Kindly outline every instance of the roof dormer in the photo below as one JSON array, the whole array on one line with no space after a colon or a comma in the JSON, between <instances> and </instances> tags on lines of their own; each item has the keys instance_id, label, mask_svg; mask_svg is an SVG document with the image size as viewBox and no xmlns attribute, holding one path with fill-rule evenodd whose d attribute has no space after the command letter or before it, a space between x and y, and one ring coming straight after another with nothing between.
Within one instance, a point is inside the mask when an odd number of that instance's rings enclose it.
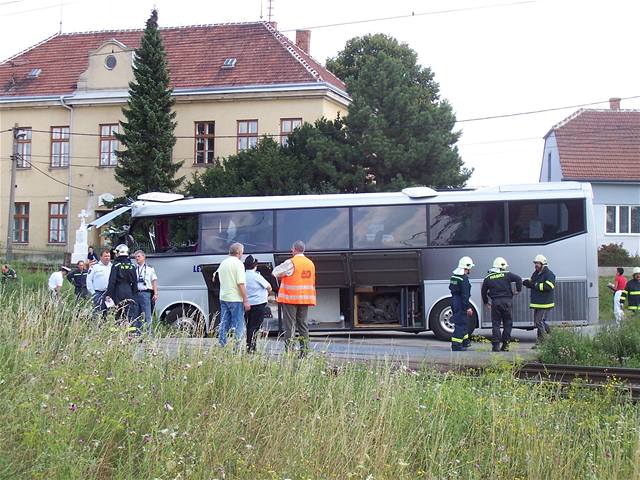
<instances>
[{"instance_id":1,"label":"roof dormer","mask_svg":"<svg viewBox=\"0 0 640 480\"><path fill-rule=\"evenodd\" d=\"M89 51L88 68L80 75L77 85L77 89L82 91L93 90L114 90L127 89L130 81L134 79L132 66L134 57L134 49L128 47L115 39L112 39L105 42L97 49Z\"/></svg>"}]
</instances>

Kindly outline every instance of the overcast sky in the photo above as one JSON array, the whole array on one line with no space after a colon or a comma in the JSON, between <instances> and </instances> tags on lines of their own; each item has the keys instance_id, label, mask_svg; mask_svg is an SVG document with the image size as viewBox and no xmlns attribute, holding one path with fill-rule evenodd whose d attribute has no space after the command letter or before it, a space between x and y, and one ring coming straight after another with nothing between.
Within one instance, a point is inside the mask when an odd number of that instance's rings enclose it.
<instances>
[{"instance_id":1,"label":"overcast sky","mask_svg":"<svg viewBox=\"0 0 640 480\"><path fill-rule=\"evenodd\" d=\"M419 62L433 70L443 97L451 103L459 120L605 101L593 108L608 108L608 97L640 97L640 63L637 56L640 3L636 0L442 0L322 0L273 0L273 18L282 32L295 39L295 28L311 28L311 54L322 62L338 53L351 37L380 32L393 36L418 52ZM0 58L4 59L58 32L61 16L63 32L134 28L142 28L153 6L159 9L160 26L253 21L267 17L268 0L112 0L108 2L93 0L0 0ZM544 134L555 124L576 110L571 108L541 114L457 123L463 134L458 145L465 164L475 170L469 183L473 186L537 182L542 155ZM406 15L413 17L331 26L327 25ZM640 108L640 98L622 100L622 108Z\"/></svg>"}]
</instances>

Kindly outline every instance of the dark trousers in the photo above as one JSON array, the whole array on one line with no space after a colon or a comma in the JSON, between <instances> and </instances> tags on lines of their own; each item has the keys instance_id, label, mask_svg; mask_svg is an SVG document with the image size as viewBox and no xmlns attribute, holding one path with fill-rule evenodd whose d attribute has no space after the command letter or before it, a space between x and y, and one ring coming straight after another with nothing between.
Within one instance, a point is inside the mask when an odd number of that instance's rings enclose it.
<instances>
[{"instance_id":1,"label":"dark trousers","mask_svg":"<svg viewBox=\"0 0 640 480\"><path fill-rule=\"evenodd\" d=\"M284 331L285 345L285 350L289 350L292 345L292 339L296 332L300 339L300 344L303 351L308 348L309 338L309 334L307 321L308 305L283 304L281 304L283 316L282 321Z\"/></svg>"},{"instance_id":2,"label":"dark trousers","mask_svg":"<svg viewBox=\"0 0 640 480\"><path fill-rule=\"evenodd\" d=\"M247 323L246 332L247 352L255 352L257 336L264 319L265 314L265 310L267 303L263 303L258 305L252 305L250 310L245 313L246 325Z\"/></svg>"},{"instance_id":3,"label":"dark trousers","mask_svg":"<svg viewBox=\"0 0 640 480\"><path fill-rule=\"evenodd\" d=\"M533 308L534 318L534 324L537 330L537 337L538 341L542 340L546 334L550 333L550 328L546 321L547 312L551 309L547 309Z\"/></svg>"},{"instance_id":4,"label":"dark trousers","mask_svg":"<svg viewBox=\"0 0 640 480\"><path fill-rule=\"evenodd\" d=\"M492 299L491 309L492 331L492 343L499 343L501 340L504 344L510 342L513 322L512 317L512 298L506 297L502 297L500 298ZM503 329L501 335L501 325Z\"/></svg>"},{"instance_id":5,"label":"dark trousers","mask_svg":"<svg viewBox=\"0 0 640 480\"><path fill-rule=\"evenodd\" d=\"M452 345L452 350L459 350L468 345L469 342L468 337L468 323L469 321L466 312L462 304L462 300L460 296L454 295L452 298L452 310L454 326L454 330L451 339Z\"/></svg>"}]
</instances>

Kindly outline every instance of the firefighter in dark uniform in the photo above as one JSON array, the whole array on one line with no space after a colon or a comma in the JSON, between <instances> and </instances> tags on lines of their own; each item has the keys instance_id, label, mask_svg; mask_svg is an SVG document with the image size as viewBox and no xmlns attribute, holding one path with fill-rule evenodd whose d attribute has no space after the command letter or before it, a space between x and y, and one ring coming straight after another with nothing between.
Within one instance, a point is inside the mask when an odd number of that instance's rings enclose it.
<instances>
[{"instance_id":1,"label":"firefighter in dark uniform","mask_svg":"<svg viewBox=\"0 0 640 480\"><path fill-rule=\"evenodd\" d=\"M530 279L526 279L522 282L524 286L531 289L530 308L533 309L534 317L534 324L537 330L537 341L538 343L551 331L546 320L549 311L555 307L554 298L555 284L556 280L555 275L548 267L548 263L545 255L537 255L534 259L534 271Z\"/></svg>"},{"instance_id":2,"label":"firefighter in dark uniform","mask_svg":"<svg viewBox=\"0 0 640 480\"><path fill-rule=\"evenodd\" d=\"M73 270L67 274L67 280L74 285L76 299L85 298L89 296L89 293L87 289L87 272L84 261L81 260L77 262L77 268Z\"/></svg>"},{"instance_id":3,"label":"firefighter in dark uniform","mask_svg":"<svg viewBox=\"0 0 640 480\"><path fill-rule=\"evenodd\" d=\"M632 279L628 281L625 288L622 293L620 301L621 305L626 304L626 308L633 314L640 315L640 267L635 267L632 272Z\"/></svg>"},{"instance_id":4,"label":"firefighter in dark uniform","mask_svg":"<svg viewBox=\"0 0 640 480\"><path fill-rule=\"evenodd\" d=\"M493 268L489 270L489 274L485 277L481 290L482 299L485 306L489 306L489 299L491 300L492 340L492 352L507 351L511 339L512 323L512 317L513 293L512 283L515 283L516 289L518 293L522 291L522 279L517 275L507 271L508 265L506 260L501 257L497 257L493 263ZM500 329L502 324L502 335ZM499 344L502 340L502 346Z\"/></svg>"},{"instance_id":5,"label":"firefighter in dark uniform","mask_svg":"<svg viewBox=\"0 0 640 480\"><path fill-rule=\"evenodd\" d=\"M473 309L470 302L471 286L468 277L470 270L474 265L471 257L465 256L460 259L458 266L454 271L450 279L450 283L449 288L451 293L454 330L451 339L451 351L465 351L471 344L468 333L468 328L469 318L473 316Z\"/></svg>"},{"instance_id":6,"label":"firefighter in dark uniform","mask_svg":"<svg viewBox=\"0 0 640 480\"><path fill-rule=\"evenodd\" d=\"M135 319L133 318L137 310L134 298L138 292L136 270L129 257L129 250L126 245L121 244L116 247L116 257L112 266L110 273L108 286L105 295L106 299L110 299L116 304L117 310L117 320L128 320L131 324L131 330L139 334L141 325L139 318Z\"/></svg>"}]
</instances>

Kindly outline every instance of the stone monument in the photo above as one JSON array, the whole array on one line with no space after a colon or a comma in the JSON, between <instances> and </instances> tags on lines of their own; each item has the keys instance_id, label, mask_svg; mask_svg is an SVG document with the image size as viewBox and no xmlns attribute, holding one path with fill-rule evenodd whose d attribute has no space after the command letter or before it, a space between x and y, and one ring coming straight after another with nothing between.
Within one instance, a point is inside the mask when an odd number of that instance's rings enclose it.
<instances>
[{"instance_id":1,"label":"stone monument","mask_svg":"<svg viewBox=\"0 0 640 480\"><path fill-rule=\"evenodd\" d=\"M88 247L87 238L88 234L88 230L84 219L90 216L83 208L78 216L81 220L80 225L76 232L74 247L71 259L72 264L76 264L80 260L87 260Z\"/></svg>"}]
</instances>

